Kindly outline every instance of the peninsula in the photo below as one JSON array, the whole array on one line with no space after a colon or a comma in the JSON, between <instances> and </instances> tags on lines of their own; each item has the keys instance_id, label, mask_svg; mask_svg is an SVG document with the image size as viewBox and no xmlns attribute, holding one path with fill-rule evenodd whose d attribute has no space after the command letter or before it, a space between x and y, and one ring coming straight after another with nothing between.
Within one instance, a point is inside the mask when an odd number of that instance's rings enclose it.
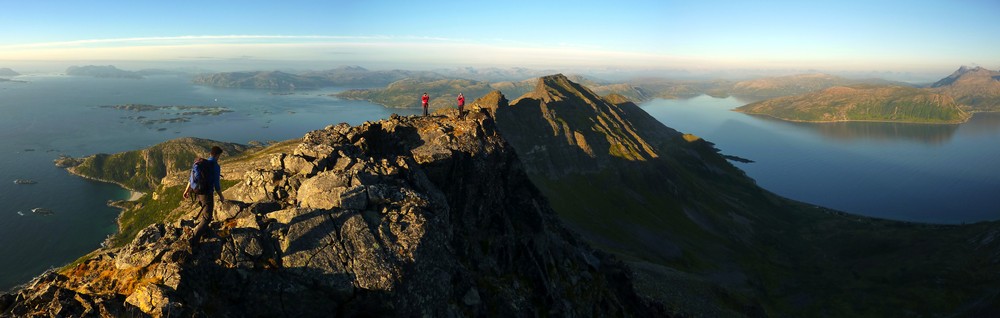
<instances>
[{"instance_id":1,"label":"peninsula","mask_svg":"<svg viewBox=\"0 0 1000 318\"><path fill-rule=\"evenodd\" d=\"M832 122L855 121L923 123L942 124L953 124L965 122L972 115L960 107L951 96L913 87L893 86L855 85L834 87L815 92L792 96L781 97L753 103L734 109L742 113L764 115L790 121L815 122Z\"/></svg>"}]
</instances>

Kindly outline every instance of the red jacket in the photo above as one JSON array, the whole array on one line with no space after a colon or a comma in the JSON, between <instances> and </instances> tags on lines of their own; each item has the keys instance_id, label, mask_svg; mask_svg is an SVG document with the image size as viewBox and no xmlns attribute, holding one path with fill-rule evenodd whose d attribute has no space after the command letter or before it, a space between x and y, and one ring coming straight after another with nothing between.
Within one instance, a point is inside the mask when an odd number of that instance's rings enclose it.
<instances>
[{"instance_id":1,"label":"red jacket","mask_svg":"<svg viewBox=\"0 0 1000 318\"><path fill-rule=\"evenodd\" d=\"M459 96L457 99L458 106L464 106L465 100L464 96Z\"/></svg>"},{"instance_id":2,"label":"red jacket","mask_svg":"<svg viewBox=\"0 0 1000 318\"><path fill-rule=\"evenodd\" d=\"M423 95L421 99L422 101L422 106L427 106L429 101L429 96L427 95Z\"/></svg>"}]
</instances>

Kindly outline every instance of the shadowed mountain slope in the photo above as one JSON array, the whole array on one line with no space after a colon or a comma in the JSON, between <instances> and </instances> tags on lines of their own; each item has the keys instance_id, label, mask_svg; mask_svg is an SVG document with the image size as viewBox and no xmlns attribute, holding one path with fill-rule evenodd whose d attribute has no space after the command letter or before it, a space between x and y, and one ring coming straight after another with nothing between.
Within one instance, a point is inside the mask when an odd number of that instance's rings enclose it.
<instances>
[{"instance_id":1,"label":"shadowed mountain slope","mask_svg":"<svg viewBox=\"0 0 1000 318\"><path fill-rule=\"evenodd\" d=\"M188 245L196 209L190 202L181 202L175 209L182 216L146 227L126 246L101 249L65 268L41 276L14 294L0 295L0 317L43 316L196 316L229 317L266 316L293 317L419 316L442 317L465 316L525 317L546 316L585 317L625 316L646 317L667 315L634 293L629 270L613 257L589 247L566 229L525 174L517 157L496 131L492 118L483 112L462 117L398 117L354 127L344 124L310 132L293 148L237 160L244 171L237 184L224 191L229 202L217 206L210 232L196 245ZM160 201L179 201L177 186L164 186L156 190Z\"/></svg>"},{"instance_id":2,"label":"shadowed mountain slope","mask_svg":"<svg viewBox=\"0 0 1000 318\"><path fill-rule=\"evenodd\" d=\"M866 218L788 200L764 191L720 155L710 142L669 129L631 103L616 95L603 98L559 75L542 78L536 90L510 103L498 92L474 103L494 113L502 135L515 147L532 178L565 221L594 244L625 258L638 275L638 288L679 312L712 316L817 316L898 315L902 312L952 314L996 311L997 297L989 283L998 281L1000 253L992 239L982 240L1000 231L994 222L961 227L925 225Z\"/></svg>"}]
</instances>

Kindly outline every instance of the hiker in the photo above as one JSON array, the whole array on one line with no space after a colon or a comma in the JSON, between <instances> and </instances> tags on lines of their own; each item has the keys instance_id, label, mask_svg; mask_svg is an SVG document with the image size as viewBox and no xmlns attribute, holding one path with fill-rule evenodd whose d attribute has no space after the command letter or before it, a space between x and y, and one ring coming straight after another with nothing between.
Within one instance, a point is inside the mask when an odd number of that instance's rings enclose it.
<instances>
[{"instance_id":1,"label":"hiker","mask_svg":"<svg viewBox=\"0 0 1000 318\"><path fill-rule=\"evenodd\" d=\"M459 113L459 117L462 117L464 113L464 109L465 99L462 93L459 93L457 99L457 106Z\"/></svg>"},{"instance_id":2,"label":"hiker","mask_svg":"<svg viewBox=\"0 0 1000 318\"><path fill-rule=\"evenodd\" d=\"M193 232L190 242L192 247L198 242L204 231L211 221L213 217L214 207L213 192L218 193L219 201L224 203L225 199L221 191L220 180L221 176L218 158L223 152L221 148L217 146L213 146L210 151L210 155L208 159L198 158L193 165L191 174L189 178L189 183L182 196L186 199L193 193L196 197L200 208L197 218L199 222Z\"/></svg>"},{"instance_id":3,"label":"hiker","mask_svg":"<svg viewBox=\"0 0 1000 318\"><path fill-rule=\"evenodd\" d=\"M429 97L428 93L424 92L421 98L422 102L423 113L423 117L428 115Z\"/></svg>"}]
</instances>

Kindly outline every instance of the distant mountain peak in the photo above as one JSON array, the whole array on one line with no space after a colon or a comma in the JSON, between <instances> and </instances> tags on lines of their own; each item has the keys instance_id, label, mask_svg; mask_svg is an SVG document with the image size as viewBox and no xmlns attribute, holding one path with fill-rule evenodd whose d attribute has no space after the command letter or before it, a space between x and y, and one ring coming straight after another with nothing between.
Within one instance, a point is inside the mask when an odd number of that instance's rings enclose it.
<instances>
[{"instance_id":1,"label":"distant mountain peak","mask_svg":"<svg viewBox=\"0 0 1000 318\"><path fill-rule=\"evenodd\" d=\"M996 76L998 72L983 68L984 67L978 66L970 67L963 64L960 68L947 77L944 78L934 83L931 87L938 88L936 87L949 86L955 84L955 82L964 77L976 75L977 76Z\"/></svg>"}]
</instances>

